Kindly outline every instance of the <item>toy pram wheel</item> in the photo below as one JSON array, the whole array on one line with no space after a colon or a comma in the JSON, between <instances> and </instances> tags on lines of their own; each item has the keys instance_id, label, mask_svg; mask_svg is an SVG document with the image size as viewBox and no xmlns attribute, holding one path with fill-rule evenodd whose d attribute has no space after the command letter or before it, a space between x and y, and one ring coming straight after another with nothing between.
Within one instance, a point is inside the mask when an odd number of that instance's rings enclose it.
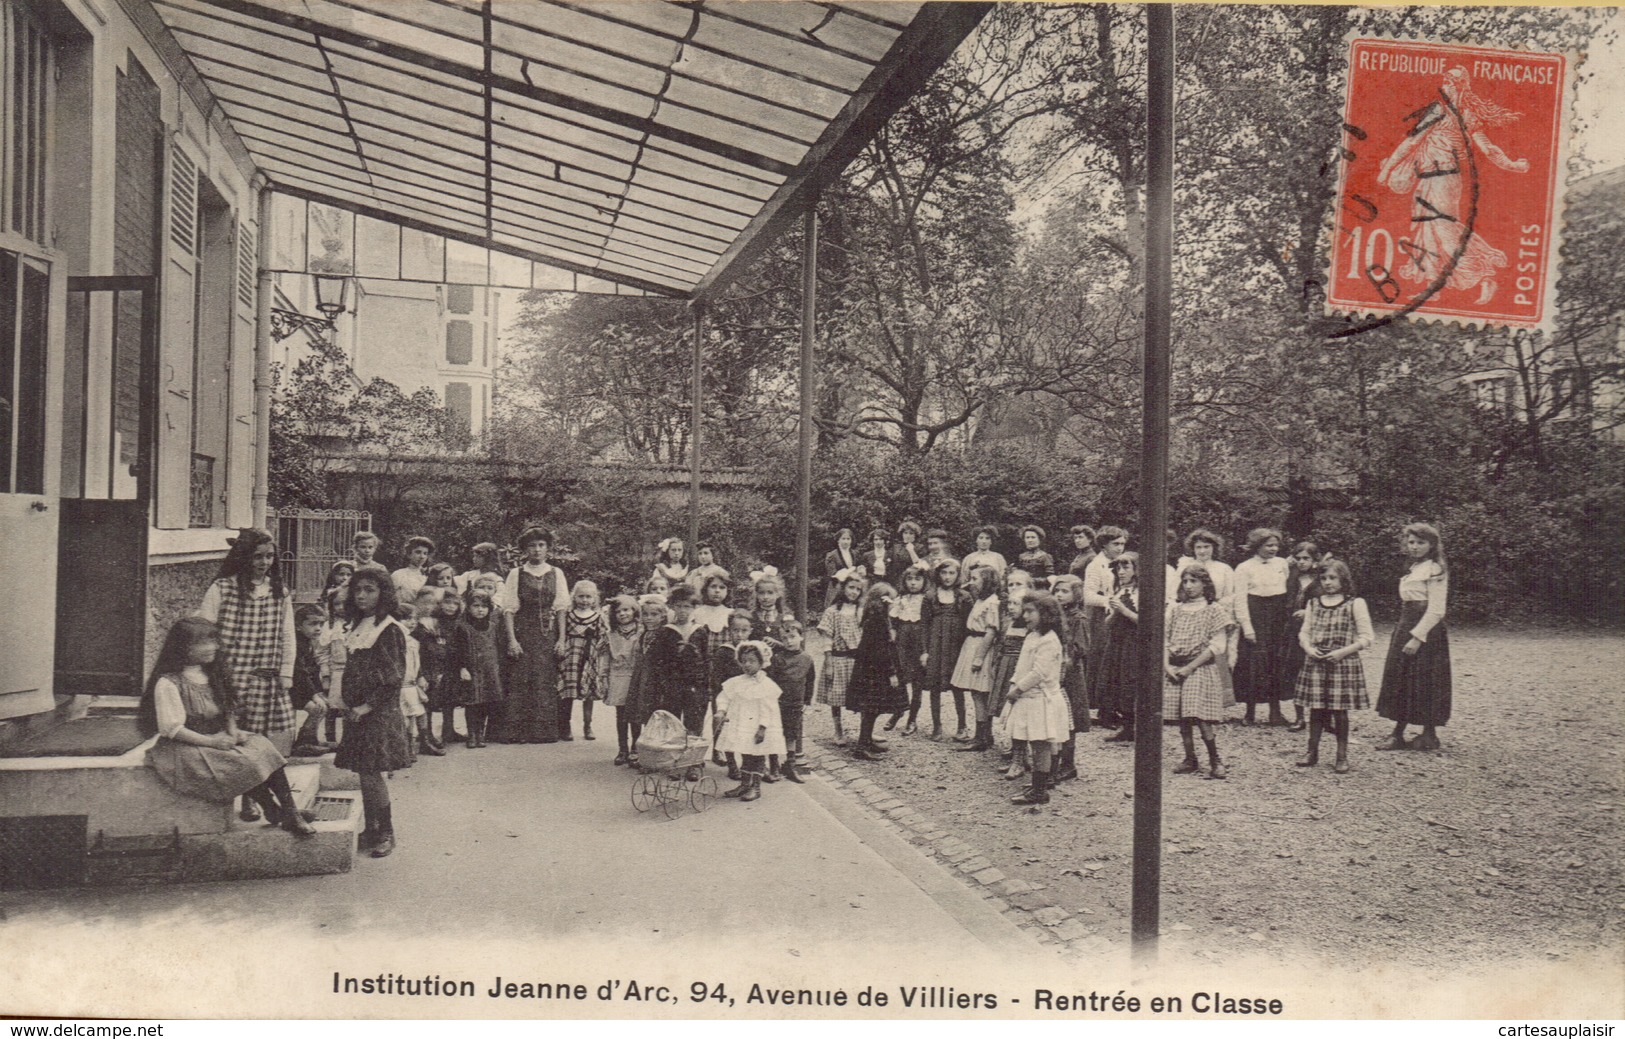
<instances>
[{"instance_id":1,"label":"toy pram wheel","mask_svg":"<svg viewBox=\"0 0 1625 1039\"><path fill-rule=\"evenodd\" d=\"M658 776L654 774L648 774L635 777L631 790L631 800L634 807L639 813L647 811L655 806L659 800Z\"/></svg>"},{"instance_id":2,"label":"toy pram wheel","mask_svg":"<svg viewBox=\"0 0 1625 1039\"><path fill-rule=\"evenodd\" d=\"M685 783L667 780L661 790L660 807L668 819L675 820L681 815L689 799L689 791Z\"/></svg>"},{"instance_id":3,"label":"toy pram wheel","mask_svg":"<svg viewBox=\"0 0 1625 1039\"><path fill-rule=\"evenodd\" d=\"M694 811L703 812L708 809L718 796L719 787L717 781L713 777L706 775L693 784L689 792L689 802Z\"/></svg>"}]
</instances>

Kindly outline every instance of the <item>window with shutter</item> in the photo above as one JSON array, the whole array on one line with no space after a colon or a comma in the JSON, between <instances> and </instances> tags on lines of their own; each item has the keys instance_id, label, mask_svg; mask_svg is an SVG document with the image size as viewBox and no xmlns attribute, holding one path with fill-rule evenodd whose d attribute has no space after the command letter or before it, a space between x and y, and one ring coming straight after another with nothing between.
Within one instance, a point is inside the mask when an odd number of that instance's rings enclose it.
<instances>
[{"instance_id":1,"label":"window with shutter","mask_svg":"<svg viewBox=\"0 0 1625 1039\"><path fill-rule=\"evenodd\" d=\"M198 251L197 190L197 166L181 148L177 147L172 150L171 175L171 197L169 235L172 242L188 256L195 256Z\"/></svg>"},{"instance_id":2,"label":"window with shutter","mask_svg":"<svg viewBox=\"0 0 1625 1039\"><path fill-rule=\"evenodd\" d=\"M256 300L257 276L257 254L255 233L249 226L240 224L238 228L237 273L237 295L239 303L245 307L254 307Z\"/></svg>"}]
</instances>

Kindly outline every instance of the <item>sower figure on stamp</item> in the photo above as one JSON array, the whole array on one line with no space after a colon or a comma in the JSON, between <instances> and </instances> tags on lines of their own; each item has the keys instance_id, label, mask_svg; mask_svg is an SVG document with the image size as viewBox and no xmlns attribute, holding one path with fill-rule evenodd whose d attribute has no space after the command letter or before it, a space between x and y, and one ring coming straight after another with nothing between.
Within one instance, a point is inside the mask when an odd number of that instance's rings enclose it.
<instances>
[{"instance_id":1,"label":"sower figure on stamp","mask_svg":"<svg viewBox=\"0 0 1625 1039\"><path fill-rule=\"evenodd\" d=\"M1399 278L1426 286L1448 271L1448 288L1462 290L1480 287L1479 304L1487 303L1497 294L1496 274L1509 263L1505 253L1489 244L1468 222L1463 187L1469 145L1476 146L1496 167L1519 174L1530 170L1528 159L1511 159L1487 135L1486 131L1519 119L1520 113L1509 111L1474 93L1466 69L1457 66L1446 73L1440 89L1449 106L1434 101L1421 115L1417 126L1382 164L1379 180L1392 191L1412 196L1411 241L1401 245L1408 258L1398 269Z\"/></svg>"}]
</instances>

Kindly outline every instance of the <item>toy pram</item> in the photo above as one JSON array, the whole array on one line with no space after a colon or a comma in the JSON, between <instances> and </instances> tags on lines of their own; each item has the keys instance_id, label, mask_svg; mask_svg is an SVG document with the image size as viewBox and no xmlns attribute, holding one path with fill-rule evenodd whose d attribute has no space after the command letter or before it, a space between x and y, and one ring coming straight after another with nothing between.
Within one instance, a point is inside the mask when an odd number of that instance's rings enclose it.
<instances>
[{"instance_id":1,"label":"toy pram","mask_svg":"<svg viewBox=\"0 0 1625 1039\"><path fill-rule=\"evenodd\" d=\"M632 804L637 811L644 812L659 807L668 818L675 819L686 806L697 812L705 811L718 796L718 785L715 779L703 773L711 748L710 740L702 737L690 735L679 719L667 711L656 711L644 727L636 745L639 769L644 773L635 777L631 790Z\"/></svg>"}]
</instances>

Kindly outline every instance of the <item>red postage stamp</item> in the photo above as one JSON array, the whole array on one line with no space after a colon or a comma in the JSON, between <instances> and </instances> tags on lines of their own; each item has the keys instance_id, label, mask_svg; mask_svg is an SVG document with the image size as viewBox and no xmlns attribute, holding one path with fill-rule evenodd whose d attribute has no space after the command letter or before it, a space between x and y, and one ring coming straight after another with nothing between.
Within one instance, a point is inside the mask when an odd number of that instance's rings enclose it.
<instances>
[{"instance_id":1,"label":"red postage stamp","mask_svg":"<svg viewBox=\"0 0 1625 1039\"><path fill-rule=\"evenodd\" d=\"M1570 55L1362 37L1351 41L1327 298L1328 313L1355 316L1344 336L1404 317L1452 320L1491 327L1535 328L1551 324L1559 253L1562 185L1566 176L1566 105L1573 62Z\"/></svg>"}]
</instances>

